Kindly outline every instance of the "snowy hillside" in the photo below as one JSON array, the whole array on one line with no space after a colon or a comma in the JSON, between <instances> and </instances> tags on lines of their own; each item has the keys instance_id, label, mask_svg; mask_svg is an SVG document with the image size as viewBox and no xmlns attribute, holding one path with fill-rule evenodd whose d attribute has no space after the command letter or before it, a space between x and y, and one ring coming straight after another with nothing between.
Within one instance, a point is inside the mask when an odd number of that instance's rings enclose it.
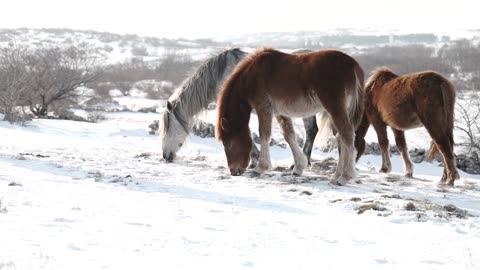
<instances>
[{"instance_id":1,"label":"snowy hillside","mask_svg":"<svg viewBox=\"0 0 480 270\"><path fill-rule=\"evenodd\" d=\"M0 29L0 48L11 43L18 45L24 45L30 48L48 48L52 46L80 46L85 45L95 50L108 63L122 62L133 57L139 57L145 60L152 60L162 58L164 54L173 51L179 54L186 54L191 56L193 60L203 59L212 51L218 48L227 46L227 43L220 43L209 40L166 39L165 38L149 37L134 35L122 35L106 32L88 31L84 31L65 29L33 29L22 28L18 29Z\"/></svg>"},{"instance_id":2,"label":"snowy hillside","mask_svg":"<svg viewBox=\"0 0 480 270\"><path fill-rule=\"evenodd\" d=\"M169 165L162 160L158 137L149 135L147 125L160 116L155 113L137 113L124 112L108 114L108 120L97 124L56 120L36 120L23 127L0 121L0 269L289 269L480 269L480 177L462 173L454 188L437 187L442 170L436 163L416 163L413 179L404 179L399 155L392 158L394 173L388 174L377 173L381 162L379 156L364 156L357 165L360 177L341 187L329 185L335 163L327 157L336 157L335 153L324 153L314 149L315 164L300 177L291 177L287 169L292 162L290 151L276 146L272 148L272 159L275 169L258 179L246 176L232 177L228 173L222 146L212 138L204 139L193 136L187 147L179 152L179 159ZM422 129L406 133L411 147L430 143ZM276 128L273 137L281 137ZM368 133L369 140L373 140L374 134Z\"/></svg>"},{"instance_id":3,"label":"snowy hillside","mask_svg":"<svg viewBox=\"0 0 480 270\"><path fill-rule=\"evenodd\" d=\"M441 46L445 41L464 38L472 40L478 43L480 39L480 30L469 30L450 32L441 32L421 33L400 31L396 29L352 29L346 28L323 31L277 32L244 34L234 34L223 36L219 36L213 39L171 39L133 35L123 35L105 32L73 30L69 29L35 29L22 28L18 29L0 29L0 48L10 43L27 46L33 48L47 48L51 46L72 46L87 45L97 51L107 63L115 63L127 60L133 57L141 58L145 60L152 60L161 58L167 53L174 51L179 54L190 55L193 60L202 60L212 52L221 48L236 46L247 48L255 48L263 46L270 46L287 49L292 49L309 47L315 49L323 47L334 47L348 50L354 47L361 48L377 46L394 45L423 44L429 46Z\"/></svg>"}]
</instances>

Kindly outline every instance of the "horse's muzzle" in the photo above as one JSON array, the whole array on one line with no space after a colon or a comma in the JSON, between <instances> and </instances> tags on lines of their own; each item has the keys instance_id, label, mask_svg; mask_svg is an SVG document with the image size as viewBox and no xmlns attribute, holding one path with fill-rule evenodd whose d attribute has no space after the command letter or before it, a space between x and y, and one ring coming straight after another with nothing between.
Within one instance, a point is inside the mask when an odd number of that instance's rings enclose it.
<instances>
[{"instance_id":1,"label":"horse's muzzle","mask_svg":"<svg viewBox=\"0 0 480 270\"><path fill-rule=\"evenodd\" d=\"M168 154L170 155L163 154L163 159L164 157L165 161L170 163L171 162L174 160L174 154L172 153Z\"/></svg>"}]
</instances>

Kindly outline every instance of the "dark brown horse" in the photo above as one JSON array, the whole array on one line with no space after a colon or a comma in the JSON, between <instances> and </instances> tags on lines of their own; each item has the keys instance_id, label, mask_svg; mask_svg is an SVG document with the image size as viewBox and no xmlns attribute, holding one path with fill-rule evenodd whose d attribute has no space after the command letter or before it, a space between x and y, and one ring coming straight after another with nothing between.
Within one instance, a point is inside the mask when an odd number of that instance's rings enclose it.
<instances>
[{"instance_id":1,"label":"dark brown horse","mask_svg":"<svg viewBox=\"0 0 480 270\"><path fill-rule=\"evenodd\" d=\"M372 76L367 81L365 89L365 114L359 127L356 132L355 146L358 152L357 160L363 154L365 146L364 138L370 124L371 123L376 131L382 154L382 163L381 172L391 172L391 167L389 145L386 127L390 126L393 132L396 144L401 154L404 165L405 176L412 177L413 165L410 159L403 131L424 126L430 135L433 141L429 157L439 150L443 155L445 166L441 182L453 186L455 179L460 178L455 163L453 148L454 109L456 94L454 87L448 80L439 74L431 71L427 71L400 76L395 74L389 69L383 66L373 72Z\"/></svg>"},{"instance_id":2,"label":"dark brown horse","mask_svg":"<svg viewBox=\"0 0 480 270\"><path fill-rule=\"evenodd\" d=\"M269 147L273 115L275 116L281 127L285 139L292 151L294 158L293 174L300 176L307 165L307 159L296 143L291 117L304 117L313 115L319 112L328 112L328 120L333 122L333 125L324 123L320 128L330 128L334 125L338 133L337 138L342 149L333 183L342 184L356 175L354 155L354 131L360 122L364 107L363 70L353 58L339 51L327 50L296 55L285 53L271 49L261 49L242 61L226 81L219 95L216 133L217 139L223 142L229 168L232 175L241 175L246 169L252 144L249 127L250 113L255 108L259 122L259 130L261 147L259 161L253 172L260 174L272 168ZM320 130L319 134L328 134Z\"/></svg>"}]
</instances>

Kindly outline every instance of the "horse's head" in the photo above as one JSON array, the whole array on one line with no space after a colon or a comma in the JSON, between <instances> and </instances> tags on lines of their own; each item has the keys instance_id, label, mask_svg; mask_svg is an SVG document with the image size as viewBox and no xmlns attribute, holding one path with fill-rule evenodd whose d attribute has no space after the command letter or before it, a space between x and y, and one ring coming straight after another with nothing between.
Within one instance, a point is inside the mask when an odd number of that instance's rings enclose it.
<instances>
[{"instance_id":1,"label":"horse's head","mask_svg":"<svg viewBox=\"0 0 480 270\"><path fill-rule=\"evenodd\" d=\"M162 143L162 150L164 159L168 162L172 162L178 152L184 143L189 133L187 124L178 119L178 118L171 103L168 100L166 110L162 114L160 121L159 127L160 135Z\"/></svg>"},{"instance_id":2,"label":"horse's head","mask_svg":"<svg viewBox=\"0 0 480 270\"><path fill-rule=\"evenodd\" d=\"M252 148L253 144L248 126L244 128L238 129L233 130L230 124L226 118L221 118L217 126L217 138L221 140L223 144L225 153L227 158L228 165L231 175L238 176L243 174L247 167L250 159L250 152Z\"/></svg>"}]
</instances>

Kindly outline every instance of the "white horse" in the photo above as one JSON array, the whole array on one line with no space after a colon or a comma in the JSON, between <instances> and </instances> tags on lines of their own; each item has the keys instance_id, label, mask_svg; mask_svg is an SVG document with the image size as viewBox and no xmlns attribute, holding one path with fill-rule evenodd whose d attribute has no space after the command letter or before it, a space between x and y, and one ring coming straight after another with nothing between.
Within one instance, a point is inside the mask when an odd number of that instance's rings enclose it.
<instances>
[{"instance_id":1,"label":"white horse","mask_svg":"<svg viewBox=\"0 0 480 270\"><path fill-rule=\"evenodd\" d=\"M188 78L181 84L169 98L167 102L166 110L162 112L162 116L159 123L162 146L163 156L166 161L170 162L175 158L177 153L183 145L187 137L190 133L194 124L194 117L200 113L206 110L209 104L216 101L220 87L227 76L232 72L234 68L247 54L239 49L236 48L223 51L214 56L209 58Z\"/></svg>"}]
</instances>

